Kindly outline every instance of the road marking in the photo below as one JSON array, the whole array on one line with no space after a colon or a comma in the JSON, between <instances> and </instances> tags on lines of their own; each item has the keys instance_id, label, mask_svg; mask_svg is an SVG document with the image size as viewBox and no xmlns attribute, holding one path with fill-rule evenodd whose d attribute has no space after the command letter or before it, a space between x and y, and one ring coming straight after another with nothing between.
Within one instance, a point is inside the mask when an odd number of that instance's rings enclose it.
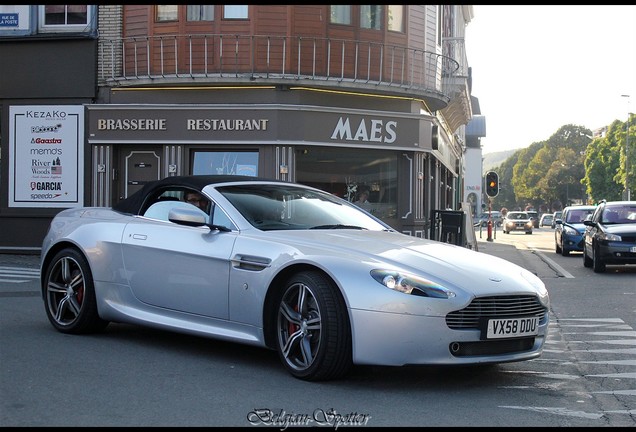
<instances>
[{"instance_id":1,"label":"road marking","mask_svg":"<svg viewBox=\"0 0 636 432\"><path fill-rule=\"evenodd\" d=\"M24 283L36 279L40 278L40 269L35 269L22 267L0 266L0 282L13 283Z\"/></svg>"},{"instance_id":2,"label":"road marking","mask_svg":"<svg viewBox=\"0 0 636 432\"><path fill-rule=\"evenodd\" d=\"M603 417L604 413L589 413L582 411L577 411L571 410L564 408L542 407L533 407L511 406L500 406L500 408L505 408L523 410L533 411L561 415L591 419L599 419Z\"/></svg>"},{"instance_id":3,"label":"road marking","mask_svg":"<svg viewBox=\"0 0 636 432\"><path fill-rule=\"evenodd\" d=\"M551 317L550 327L554 326L554 336L564 336L571 348L567 350L548 349L544 348L544 354L553 353L555 358L543 358L531 360L528 364L542 364L557 363L561 366L567 364L572 365L583 364L598 365L599 372L607 372L607 366L612 365L632 367L636 365L636 360L633 356L636 352L636 342L634 329L619 318L570 318L558 319ZM611 380L618 381L632 387L636 376L636 372L630 370L625 372L595 373L582 375L549 373L530 370L506 371L520 375L525 374L535 377L531 386L508 386L504 388L533 389L545 389L564 392L563 383L567 381L580 383L579 377L594 383L596 377L607 381L608 385L603 385L604 389L610 386ZM610 414L617 415L634 415L636 410L632 409L622 410L605 410L597 413L553 407L519 406L498 406L504 408L539 412L549 414L590 419L599 419ZM636 388L595 391L577 394L578 402L583 402L594 395L608 395L617 397L629 397L636 396ZM629 358L622 359L578 360L573 362L563 358L564 353L569 354L582 353L586 354L593 353L595 358L604 354L611 355L629 354ZM609 345L617 349L571 349L572 346L581 348L590 347L598 348ZM559 346L561 341L551 341L549 338L545 345L552 342L552 347ZM591 340L588 336L606 336L598 340ZM616 336L616 339L608 339L608 337ZM575 330L569 332L563 330Z\"/></svg>"},{"instance_id":4,"label":"road marking","mask_svg":"<svg viewBox=\"0 0 636 432\"><path fill-rule=\"evenodd\" d=\"M542 260L551 268L562 276L566 278L575 278L574 276L538 249L538 248L530 246L529 249L538 256Z\"/></svg>"}]
</instances>

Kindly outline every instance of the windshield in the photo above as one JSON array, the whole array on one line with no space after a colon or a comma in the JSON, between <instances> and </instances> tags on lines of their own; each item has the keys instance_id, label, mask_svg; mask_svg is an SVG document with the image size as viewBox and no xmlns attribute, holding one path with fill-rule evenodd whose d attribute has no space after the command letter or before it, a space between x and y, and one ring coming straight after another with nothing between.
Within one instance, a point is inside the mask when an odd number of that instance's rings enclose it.
<instances>
[{"instance_id":1,"label":"windshield","mask_svg":"<svg viewBox=\"0 0 636 432\"><path fill-rule=\"evenodd\" d=\"M625 204L623 205L608 205L603 211L602 218L602 222L608 224L627 224L636 223L636 204Z\"/></svg>"},{"instance_id":2,"label":"windshield","mask_svg":"<svg viewBox=\"0 0 636 432\"><path fill-rule=\"evenodd\" d=\"M527 213L509 212L507 218L510 219L528 219L529 217Z\"/></svg>"},{"instance_id":3,"label":"windshield","mask_svg":"<svg viewBox=\"0 0 636 432\"><path fill-rule=\"evenodd\" d=\"M316 229L352 229L385 230L392 228L373 218L370 214L351 204L326 192L291 185L251 184L218 187L219 192L255 227L262 230L293 230Z\"/></svg>"},{"instance_id":4,"label":"windshield","mask_svg":"<svg viewBox=\"0 0 636 432\"><path fill-rule=\"evenodd\" d=\"M593 213L594 212L594 208L590 209L581 209L569 211L567 215L567 219L566 222L569 223L582 223L586 219L588 215Z\"/></svg>"}]
</instances>

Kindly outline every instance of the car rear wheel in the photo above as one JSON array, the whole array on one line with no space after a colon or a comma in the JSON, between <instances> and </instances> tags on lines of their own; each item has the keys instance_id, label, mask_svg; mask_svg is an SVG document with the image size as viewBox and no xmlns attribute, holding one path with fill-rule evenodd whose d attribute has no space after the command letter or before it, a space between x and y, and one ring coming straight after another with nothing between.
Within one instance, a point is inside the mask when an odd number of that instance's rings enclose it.
<instances>
[{"instance_id":1,"label":"car rear wheel","mask_svg":"<svg viewBox=\"0 0 636 432\"><path fill-rule=\"evenodd\" d=\"M77 250L69 248L57 253L50 262L46 269L42 287L44 294L45 307L48 318L52 325L60 332L74 334L86 334L103 330L109 323L101 319L98 314L93 280L89 266L84 256Z\"/></svg>"},{"instance_id":2,"label":"car rear wheel","mask_svg":"<svg viewBox=\"0 0 636 432\"><path fill-rule=\"evenodd\" d=\"M277 303L278 307L276 347L280 358L286 368L294 377L309 381L320 381L340 378L348 372L352 365L352 346L350 325L345 305L336 286L328 277L317 271L307 271L292 276L287 282Z\"/></svg>"},{"instance_id":3,"label":"car rear wheel","mask_svg":"<svg viewBox=\"0 0 636 432\"><path fill-rule=\"evenodd\" d=\"M593 249L593 271L597 273L601 273L605 272L606 268L605 264L602 260L599 255L600 255L598 248L598 246L594 246Z\"/></svg>"}]
</instances>

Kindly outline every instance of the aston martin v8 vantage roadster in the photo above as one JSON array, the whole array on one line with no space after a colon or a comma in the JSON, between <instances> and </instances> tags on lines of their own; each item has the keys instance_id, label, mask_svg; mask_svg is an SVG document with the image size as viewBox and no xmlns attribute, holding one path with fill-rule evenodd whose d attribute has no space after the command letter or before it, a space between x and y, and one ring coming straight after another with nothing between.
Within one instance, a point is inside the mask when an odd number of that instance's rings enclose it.
<instances>
[{"instance_id":1,"label":"aston martin v8 vantage roadster","mask_svg":"<svg viewBox=\"0 0 636 432\"><path fill-rule=\"evenodd\" d=\"M294 377L309 381L333 380L345 376L354 365L465 365L522 361L540 357L547 335L550 297L540 278L513 263L466 248L399 233L366 211L329 193L300 184L243 176L175 176L149 183L111 207L65 208L54 217L43 242L41 257L41 288L46 313L53 327L62 333L83 334L104 331L109 322L134 324L253 345L276 351L284 368Z\"/></svg>"}]
</instances>

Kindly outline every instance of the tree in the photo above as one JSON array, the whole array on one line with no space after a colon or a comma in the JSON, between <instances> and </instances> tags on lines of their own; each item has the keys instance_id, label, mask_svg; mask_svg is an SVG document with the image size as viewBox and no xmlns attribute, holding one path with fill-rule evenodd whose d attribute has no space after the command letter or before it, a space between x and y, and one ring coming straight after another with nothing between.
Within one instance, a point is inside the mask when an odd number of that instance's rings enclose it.
<instances>
[{"instance_id":1,"label":"tree","mask_svg":"<svg viewBox=\"0 0 636 432\"><path fill-rule=\"evenodd\" d=\"M621 166L621 153L619 136L624 124L617 120L612 123L609 127L605 137L596 139L588 146L584 163L585 167L585 176L582 183L586 186L586 193L596 202L602 199L611 200L621 200L623 187L620 183L622 177L619 172L624 171Z\"/></svg>"}]
</instances>

